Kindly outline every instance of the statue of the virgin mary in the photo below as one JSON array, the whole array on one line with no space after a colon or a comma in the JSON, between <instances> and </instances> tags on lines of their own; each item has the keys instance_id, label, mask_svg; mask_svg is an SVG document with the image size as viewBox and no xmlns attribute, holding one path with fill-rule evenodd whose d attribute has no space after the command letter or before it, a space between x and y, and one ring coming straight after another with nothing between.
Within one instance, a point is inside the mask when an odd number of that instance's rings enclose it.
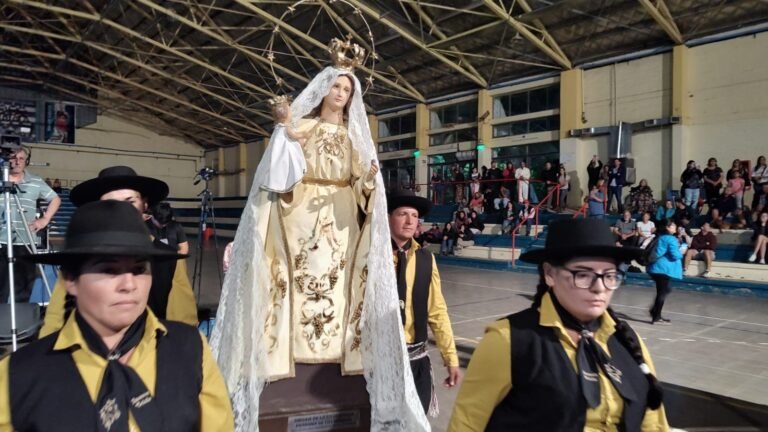
<instances>
[{"instance_id":1,"label":"statue of the virgin mary","mask_svg":"<svg viewBox=\"0 0 768 432\"><path fill-rule=\"evenodd\" d=\"M290 106L292 122L277 126L266 151L267 158L259 166L235 238L230 266L225 278L211 343L232 398L238 431L258 431L259 398L266 383L295 377L295 364L339 363L341 375L364 374L371 407L371 429L377 431L422 431L430 429L413 384L401 325L395 273L393 268L384 187L376 162L377 158L363 102L361 85L352 70L363 61L364 50L349 42L333 40L328 48L334 64L320 71Z\"/></svg>"}]
</instances>

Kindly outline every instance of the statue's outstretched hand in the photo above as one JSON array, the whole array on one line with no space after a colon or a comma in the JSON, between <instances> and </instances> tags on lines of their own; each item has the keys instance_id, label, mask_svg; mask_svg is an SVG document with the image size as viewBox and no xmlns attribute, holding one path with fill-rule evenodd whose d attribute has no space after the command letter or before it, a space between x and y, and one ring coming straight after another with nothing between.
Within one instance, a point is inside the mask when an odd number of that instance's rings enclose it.
<instances>
[{"instance_id":1,"label":"statue's outstretched hand","mask_svg":"<svg viewBox=\"0 0 768 432\"><path fill-rule=\"evenodd\" d=\"M379 170L378 166L375 160L371 160L371 165L366 180L368 181L372 181L375 177Z\"/></svg>"}]
</instances>

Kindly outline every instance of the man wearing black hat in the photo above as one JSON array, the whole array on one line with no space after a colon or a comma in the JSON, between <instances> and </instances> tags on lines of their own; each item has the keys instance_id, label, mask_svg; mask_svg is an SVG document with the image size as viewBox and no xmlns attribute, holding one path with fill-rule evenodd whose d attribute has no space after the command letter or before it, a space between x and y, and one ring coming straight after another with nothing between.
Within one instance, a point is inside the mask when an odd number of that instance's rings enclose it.
<instances>
[{"instance_id":1,"label":"man wearing black hat","mask_svg":"<svg viewBox=\"0 0 768 432\"><path fill-rule=\"evenodd\" d=\"M124 166L113 166L102 170L97 177L79 184L70 192L70 199L74 205L79 207L87 203L102 200L114 200L127 202L142 214L151 206L157 204L168 196L169 190L167 183L154 178L139 176L132 168ZM159 318L182 322L192 325L197 325L197 306L187 272L185 259L179 259L153 263L152 268L153 284L150 293L149 306ZM65 320L66 293L61 278L59 278L49 303L40 336L43 337L61 328ZM176 249L163 244L159 239L155 239L156 246L176 252Z\"/></svg>"},{"instance_id":2,"label":"man wearing black hat","mask_svg":"<svg viewBox=\"0 0 768 432\"><path fill-rule=\"evenodd\" d=\"M456 348L444 298L441 289L440 277L433 255L413 240L420 218L426 215L431 208L431 202L424 198L403 192L387 196L389 221L401 311L406 341L416 388L425 411L435 418L438 412L431 365L428 355L428 340L427 327L431 328L449 375L444 382L445 386L451 388L458 384L461 376Z\"/></svg>"},{"instance_id":3,"label":"man wearing black hat","mask_svg":"<svg viewBox=\"0 0 768 432\"><path fill-rule=\"evenodd\" d=\"M449 424L448 432L543 431L574 431L593 430L639 432L669 430L662 402L662 393L648 352L641 338L609 308L612 297L624 280L624 275L618 268L619 264L639 256L640 248L618 247L608 225L604 221L595 219L568 219L550 223L545 248L529 250L519 259L538 265L539 281L532 306L490 324L473 354Z\"/></svg>"},{"instance_id":4,"label":"man wearing black hat","mask_svg":"<svg viewBox=\"0 0 768 432\"><path fill-rule=\"evenodd\" d=\"M65 246L62 251L26 257L33 262L60 265L65 288L75 298L76 306L61 330L28 345L0 362L0 430L101 432L156 431L233 431L233 415L226 387L205 338L193 327L180 323L158 319L147 306L152 278L149 264L181 258L176 252L155 246L142 220L127 203L108 200L85 204L75 212L65 237Z\"/></svg>"}]
</instances>

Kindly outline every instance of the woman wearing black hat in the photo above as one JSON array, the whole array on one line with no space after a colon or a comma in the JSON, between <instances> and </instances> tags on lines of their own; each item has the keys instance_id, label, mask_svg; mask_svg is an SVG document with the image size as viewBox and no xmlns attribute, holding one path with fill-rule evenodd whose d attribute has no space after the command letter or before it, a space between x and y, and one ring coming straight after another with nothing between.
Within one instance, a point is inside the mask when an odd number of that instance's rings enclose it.
<instances>
[{"instance_id":1,"label":"woman wearing black hat","mask_svg":"<svg viewBox=\"0 0 768 432\"><path fill-rule=\"evenodd\" d=\"M233 417L225 385L205 340L193 326L158 319L147 306L152 278L149 261L173 260L181 257L174 252L154 246L140 217L126 202L100 201L82 206L74 215L68 228L63 251L30 256L32 262L61 265L67 291L76 298L76 309L60 330L25 347L0 362L0 430L37 431L193 431L233 431Z\"/></svg>"},{"instance_id":2,"label":"woman wearing black hat","mask_svg":"<svg viewBox=\"0 0 768 432\"><path fill-rule=\"evenodd\" d=\"M102 200L126 201L134 207L128 211L132 214L137 211L142 214L150 207L154 206L167 197L169 192L168 185L163 181L149 177L139 176L132 168L125 166L113 166L101 170L97 177L79 184L70 192L70 199L75 206L79 207L87 203ZM197 326L197 305L187 272L186 259L158 261L152 266L153 286L150 291L149 306L159 318L177 321ZM69 304L65 290L59 278L54 288L47 310L43 326L40 331L40 338L60 329L65 322ZM175 252L175 248L169 248L156 238L155 242L159 248L166 247Z\"/></svg>"},{"instance_id":3,"label":"woman wearing black hat","mask_svg":"<svg viewBox=\"0 0 768 432\"><path fill-rule=\"evenodd\" d=\"M618 263L636 258L637 249L616 247L608 226L602 221L592 219L556 221L550 225L546 248L527 252L520 259L538 264L540 280L532 307L491 324L474 353L456 402L449 428L449 432L496 431L518 430L532 432L599 430L606 431L667 431L668 427L661 401L661 390L654 376L653 365L642 341L624 321L620 321L608 307L614 292L623 282L623 274L616 269Z\"/></svg>"}]
</instances>

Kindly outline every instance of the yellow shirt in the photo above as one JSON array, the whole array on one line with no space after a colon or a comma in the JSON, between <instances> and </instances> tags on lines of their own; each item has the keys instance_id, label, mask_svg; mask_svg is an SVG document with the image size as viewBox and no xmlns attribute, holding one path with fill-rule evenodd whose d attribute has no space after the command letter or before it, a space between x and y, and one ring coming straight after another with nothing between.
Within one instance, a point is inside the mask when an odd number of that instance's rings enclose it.
<instances>
[{"instance_id":1,"label":"yellow shirt","mask_svg":"<svg viewBox=\"0 0 768 432\"><path fill-rule=\"evenodd\" d=\"M205 338L200 334L202 345L202 387L199 395L201 431L207 432L234 431L234 422L231 406L226 387ZM92 400L96 401L102 378L107 365L107 360L90 351L72 314L64 325L54 345L54 350L65 350L72 349L72 356L74 361ZM167 332L166 328L150 310L148 315L144 335L129 359L127 365L134 369L152 394L155 395L156 379L157 331ZM9 387L9 356L0 361L0 432L12 432ZM131 431L140 431L131 417L129 423Z\"/></svg>"},{"instance_id":2,"label":"yellow shirt","mask_svg":"<svg viewBox=\"0 0 768 432\"><path fill-rule=\"evenodd\" d=\"M197 308L196 301L187 273L186 259L179 259L177 263L168 300L166 315L167 320L182 322L194 326L198 326ZM64 323L66 293L65 282L59 271L46 312L43 325L38 336L42 338L61 329Z\"/></svg>"},{"instance_id":3,"label":"yellow shirt","mask_svg":"<svg viewBox=\"0 0 768 432\"><path fill-rule=\"evenodd\" d=\"M485 335L475 350L458 394L449 426L448 432L465 432L484 431L495 408L507 395L512 388L511 341L509 321L503 318L488 326ZM586 413L585 432L610 431L617 431L623 415L623 399L600 369L601 404L595 408L589 408ZM567 334L554 307L551 299L547 293L541 302L539 325L554 328L565 352L570 360L575 373L577 369L576 360L576 344ZM647 409L641 428L645 432L657 431L664 432L669 430L663 406L656 410ZM607 341L614 332L615 322L606 312L594 337L598 344L608 353ZM645 345L640 341L644 357L651 370L655 375L655 370Z\"/></svg>"},{"instance_id":4,"label":"yellow shirt","mask_svg":"<svg viewBox=\"0 0 768 432\"><path fill-rule=\"evenodd\" d=\"M441 284L439 272L433 255L432 257L432 271L430 289L428 297L428 324L433 334L446 366L459 366L459 362L447 308L441 289ZM405 320L404 329L406 343L411 344L415 339L414 318L412 300L412 292L416 269L415 251L421 248L418 244L412 240L412 247L407 251L406 282L407 282L405 308ZM395 252L394 257L395 267L397 264L397 255Z\"/></svg>"}]
</instances>

